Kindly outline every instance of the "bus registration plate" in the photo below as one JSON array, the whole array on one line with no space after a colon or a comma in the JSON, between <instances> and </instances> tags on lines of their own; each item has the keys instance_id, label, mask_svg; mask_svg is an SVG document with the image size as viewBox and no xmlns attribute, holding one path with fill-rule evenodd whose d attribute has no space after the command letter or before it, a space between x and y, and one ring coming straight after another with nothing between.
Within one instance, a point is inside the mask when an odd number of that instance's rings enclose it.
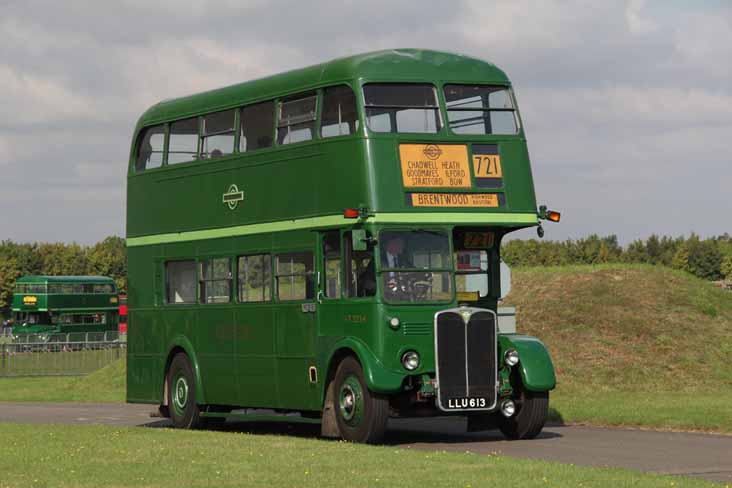
<instances>
[{"instance_id":1,"label":"bus registration plate","mask_svg":"<svg viewBox=\"0 0 732 488\"><path fill-rule=\"evenodd\" d=\"M483 409L487 408L489 404L488 400L484 397L458 397L456 398L449 398L447 404L443 406L448 410L451 409L461 410L474 408L477 409Z\"/></svg>"}]
</instances>

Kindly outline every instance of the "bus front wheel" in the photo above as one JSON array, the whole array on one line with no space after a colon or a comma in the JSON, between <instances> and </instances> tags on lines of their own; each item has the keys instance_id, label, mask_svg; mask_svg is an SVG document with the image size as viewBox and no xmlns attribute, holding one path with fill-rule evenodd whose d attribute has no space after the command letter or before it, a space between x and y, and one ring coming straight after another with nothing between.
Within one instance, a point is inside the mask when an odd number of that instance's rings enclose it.
<instances>
[{"instance_id":1,"label":"bus front wheel","mask_svg":"<svg viewBox=\"0 0 732 488\"><path fill-rule=\"evenodd\" d=\"M173 359L169 369L167 378L169 397L169 406L170 417L175 427L180 428L190 429L198 427L201 423L200 411L195 401L195 381L192 367L189 359L185 353L178 353Z\"/></svg>"},{"instance_id":2,"label":"bus front wheel","mask_svg":"<svg viewBox=\"0 0 732 488\"><path fill-rule=\"evenodd\" d=\"M389 407L388 400L384 397L369 391L365 381L363 371L357 360L352 357L347 357L340 364L336 372L333 405L339 432L342 438L347 441L366 443L378 443L383 439L386 429L388 419Z\"/></svg>"}]
</instances>

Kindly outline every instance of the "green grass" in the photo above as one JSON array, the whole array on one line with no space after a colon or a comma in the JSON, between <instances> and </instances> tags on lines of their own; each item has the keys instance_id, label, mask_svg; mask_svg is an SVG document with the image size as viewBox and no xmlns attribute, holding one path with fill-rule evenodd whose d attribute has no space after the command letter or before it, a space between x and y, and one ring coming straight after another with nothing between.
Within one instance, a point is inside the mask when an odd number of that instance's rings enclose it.
<instances>
[{"instance_id":1,"label":"green grass","mask_svg":"<svg viewBox=\"0 0 732 488\"><path fill-rule=\"evenodd\" d=\"M113 362L101 369L86 376L68 377L38 377L0 378L0 401L35 402L39 401L58 402L70 401L87 402L125 402L126 363L122 359Z\"/></svg>"},{"instance_id":2,"label":"green grass","mask_svg":"<svg viewBox=\"0 0 732 488\"><path fill-rule=\"evenodd\" d=\"M550 400L556 416L567 422L581 422L608 425L625 425L732 432L732 328L732 294L687 274L666 268L640 265L603 265L515 269L513 276L513 289L506 302L518 308L517 325L519 332L537 336L545 343L551 352L557 373L558 386Z\"/></svg>"},{"instance_id":3,"label":"green grass","mask_svg":"<svg viewBox=\"0 0 732 488\"><path fill-rule=\"evenodd\" d=\"M0 376L56 375L61 374L85 374L98 370L113 360L125 356L126 350L119 348L71 351L56 350L52 352L35 351L31 352L19 352L2 357L0 361ZM51 343L50 345L35 347L60 347Z\"/></svg>"},{"instance_id":4,"label":"green grass","mask_svg":"<svg viewBox=\"0 0 732 488\"><path fill-rule=\"evenodd\" d=\"M560 387L551 397L552 419L570 423L649 428L664 430L702 431L732 434L732 392L714 393L704 392L691 395L674 392L654 392L597 391L591 388L575 390Z\"/></svg>"},{"instance_id":5,"label":"green grass","mask_svg":"<svg viewBox=\"0 0 732 488\"><path fill-rule=\"evenodd\" d=\"M88 487L162 487L239 486L326 487L431 486L468 487L519 485L523 487L610 486L659 487L684 486L695 487L720 486L706 481L646 474L617 469L580 467L542 461L517 459L500 456L424 451L384 446L377 447L291 437L224 432L182 431L148 428L118 428L98 426L47 426L0 424L0 436L3 440L3 454L0 458L0 488L59 486ZM33 460L31 468L29 454Z\"/></svg>"}]
</instances>

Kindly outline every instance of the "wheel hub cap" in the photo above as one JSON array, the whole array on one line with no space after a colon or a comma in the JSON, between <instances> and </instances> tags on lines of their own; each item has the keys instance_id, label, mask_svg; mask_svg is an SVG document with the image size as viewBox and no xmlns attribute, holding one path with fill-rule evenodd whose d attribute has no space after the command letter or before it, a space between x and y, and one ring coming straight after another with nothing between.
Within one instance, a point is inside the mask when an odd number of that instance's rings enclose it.
<instances>
[{"instance_id":1,"label":"wheel hub cap","mask_svg":"<svg viewBox=\"0 0 732 488\"><path fill-rule=\"evenodd\" d=\"M346 423L351 426L357 425L361 420L364 408L363 399L363 392L360 384L355 376L349 376L343 383L339 392L339 400L338 405L341 416Z\"/></svg>"},{"instance_id":2,"label":"wheel hub cap","mask_svg":"<svg viewBox=\"0 0 732 488\"><path fill-rule=\"evenodd\" d=\"M183 377L179 377L176 381L174 386L173 399L174 407L181 412L185 410L188 398L189 388L186 379Z\"/></svg>"}]
</instances>

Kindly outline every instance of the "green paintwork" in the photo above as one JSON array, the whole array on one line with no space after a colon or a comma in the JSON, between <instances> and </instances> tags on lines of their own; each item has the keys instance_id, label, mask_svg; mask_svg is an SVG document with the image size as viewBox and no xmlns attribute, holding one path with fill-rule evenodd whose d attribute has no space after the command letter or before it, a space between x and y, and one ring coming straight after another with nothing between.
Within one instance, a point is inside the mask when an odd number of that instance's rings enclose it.
<instances>
[{"instance_id":1,"label":"green paintwork","mask_svg":"<svg viewBox=\"0 0 732 488\"><path fill-rule=\"evenodd\" d=\"M522 382L525 388L531 391L546 391L554 389L556 384L556 380L555 373L552 361L546 346L537 338L529 336L514 334L500 335L500 350L503 351L512 348L517 350L519 354L519 364L516 366L520 369Z\"/></svg>"},{"instance_id":2,"label":"green paintwork","mask_svg":"<svg viewBox=\"0 0 732 488\"><path fill-rule=\"evenodd\" d=\"M303 251L315 253L315 273L324 272L320 233L327 229L363 229L376 236L384 228L416 229L428 227L450 232L459 225L495 232L497 245L489 253L490 269L498 269L500 237L509 232L539 223L527 147L523 129L514 135L453 135L446 126L435 134L370 133L364 125L362 84L369 82L433 82L438 88L442 120L447 120L442 93L444 83L511 84L503 72L490 63L459 55L424 50L393 50L364 54L200 94L158 103L142 115L134 131L128 167L127 206L128 277L129 288L127 401L159 404L163 399L166 363L175 347L186 352L195 371L196 402L206 404L321 411L329 371L333 372L335 359L349 353L360 361L369 390L390 395L402 391L407 374L399 359L408 348L418 351L422 360L413 376L434 375L433 317L436 312L457 306L456 300L420 305L391 305L383 302L380 282L375 297L282 302L238 303L234 297L230 303L170 305L165 303L165 261L192 259ZM322 87L349 85L355 92L360 125L354 134L234 154L212 160L201 160L135 172L134 155L140 131L146 127L304 92L318 93L317 127L320 121ZM503 187L489 190L505 196L505 204L497 208L413 208L407 205L399 160L399 143L466 144L469 154L474 143L498 145L503 167ZM490 294L474 305L495 311L500 273L490 273ZM344 208L367 208L364 219L344 219ZM387 317L398 316L404 325L395 331L388 326ZM474 187L438 192L483 193L488 190ZM223 197L236 186L236 207ZM318 379L312 384L307 369L317 367ZM231 286L237 290L236 271Z\"/></svg>"},{"instance_id":3,"label":"green paintwork","mask_svg":"<svg viewBox=\"0 0 732 488\"><path fill-rule=\"evenodd\" d=\"M345 218L341 215L327 216L260 224L236 226L210 230L181 232L129 238L127 240L127 247L221 238L252 234L280 232L297 229L328 228L349 225L353 224L353 220ZM358 222L427 224L442 223L447 221L468 224L472 223L485 225L494 224L533 225L539 223L536 214L505 214L493 213L488 215L459 213L441 214L382 213L361 220Z\"/></svg>"},{"instance_id":4,"label":"green paintwork","mask_svg":"<svg viewBox=\"0 0 732 488\"><path fill-rule=\"evenodd\" d=\"M341 314L351 313L355 309L364 310L364 304L337 305L333 313L329 313L327 302L325 307L321 306L321 313L322 321L332 325L332 327L322 327L320 331L321 335L327 334L330 328L346 328L351 329L350 334L331 346L327 345L329 337L321 337L323 345L320 349L325 352L322 357L327 361L334 357L337 351L347 350L358 359L362 367L367 385L371 391L379 393L392 393L400 390L404 379L404 372L398 361L391 361L391 368L387 367L380 361L375 353L370 350L365 342L368 338L359 338L362 334L352 326L343 322ZM384 332L377 329L373 331L378 335ZM371 333L371 329L364 327L365 331ZM327 370L328 363L322 365Z\"/></svg>"},{"instance_id":5,"label":"green paintwork","mask_svg":"<svg viewBox=\"0 0 732 488\"><path fill-rule=\"evenodd\" d=\"M13 295L12 309L16 323L13 327L13 334L38 334L116 331L118 327L119 311L119 300L115 283L112 278L97 276L54 276L30 275L18 278L16 282L16 290ZM92 284L111 285L113 293L76 293L72 294L48 293L48 284L68 284L75 285ZM73 324L51 323L46 313L56 316L63 314L79 314L100 313L106 315L106 324ZM20 318L22 314L40 312L46 318L41 322L31 325L22 325ZM40 292L23 292L17 291L19 286L36 286ZM35 302L25 302L31 297Z\"/></svg>"}]
</instances>

